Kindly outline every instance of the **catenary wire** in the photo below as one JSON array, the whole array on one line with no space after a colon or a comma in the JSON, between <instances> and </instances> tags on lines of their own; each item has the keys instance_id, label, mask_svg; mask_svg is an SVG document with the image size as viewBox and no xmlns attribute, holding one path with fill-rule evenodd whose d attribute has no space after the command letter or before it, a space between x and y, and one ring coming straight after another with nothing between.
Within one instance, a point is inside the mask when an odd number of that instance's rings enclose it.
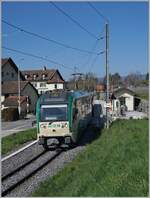
<instances>
[{"instance_id":1,"label":"catenary wire","mask_svg":"<svg viewBox=\"0 0 150 198\"><path fill-rule=\"evenodd\" d=\"M10 23L5 20L1 19L3 20L1 21L11 27L16 29L27 34L34 36L47 41L54 43L60 46L74 50L81 52L90 54L94 54L97 55L97 53L95 52L82 49L71 46L55 40L45 37L33 32L28 31L24 29L23 28Z\"/></svg>"},{"instance_id":2,"label":"catenary wire","mask_svg":"<svg viewBox=\"0 0 150 198\"><path fill-rule=\"evenodd\" d=\"M108 23L109 23L108 19L96 8L94 7L96 6L92 6L94 5L90 2L87 2L92 9L100 16Z\"/></svg>"},{"instance_id":3,"label":"catenary wire","mask_svg":"<svg viewBox=\"0 0 150 198\"><path fill-rule=\"evenodd\" d=\"M93 38L99 40L99 38L92 33L90 32L77 21L71 16L64 11L64 10L57 6L54 2L50 2L56 9L68 18L74 23L88 34Z\"/></svg>"},{"instance_id":4,"label":"catenary wire","mask_svg":"<svg viewBox=\"0 0 150 198\"><path fill-rule=\"evenodd\" d=\"M102 53L101 51L99 55L98 55L94 57L93 61L90 66L89 69L90 72L92 68L93 68L94 64L98 58L100 54L102 54L106 53L104 52L106 51L102 51Z\"/></svg>"},{"instance_id":5,"label":"catenary wire","mask_svg":"<svg viewBox=\"0 0 150 198\"><path fill-rule=\"evenodd\" d=\"M88 65L92 57L92 54L89 54L87 59L86 62L80 67L84 68ZM98 44L98 40L97 39L92 48L92 50L95 50ZM98 54L97 53L97 55L98 55Z\"/></svg>"},{"instance_id":6,"label":"catenary wire","mask_svg":"<svg viewBox=\"0 0 150 198\"><path fill-rule=\"evenodd\" d=\"M61 66L67 69L72 70L73 70L73 68L66 66L65 65L52 60L39 56L33 54L18 50L10 48L3 46L2 47L3 49L11 51L22 54L28 56L36 58L47 61L48 62L50 62Z\"/></svg>"}]
</instances>

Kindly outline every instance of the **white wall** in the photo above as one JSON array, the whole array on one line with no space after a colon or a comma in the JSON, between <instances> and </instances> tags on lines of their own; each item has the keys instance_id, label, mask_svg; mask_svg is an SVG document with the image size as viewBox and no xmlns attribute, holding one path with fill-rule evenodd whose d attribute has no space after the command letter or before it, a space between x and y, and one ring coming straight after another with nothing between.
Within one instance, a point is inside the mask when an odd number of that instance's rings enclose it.
<instances>
[{"instance_id":1,"label":"white wall","mask_svg":"<svg viewBox=\"0 0 150 198\"><path fill-rule=\"evenodd\" d=\"M1 96L1 103L5 100L5 96Z\"/></svg>"},{"instance_id":2,"label":"white wall","mask_svg":"<svg viewBox=\"0 0 150 198\"><path fill-rule=\"evenodd\" d=\"M120 96L121 97L125 97L125 103L127 106L128 111L133 111L134 109L134 96L127 94L129 93L125 93Z\"/></svg>"},{"instance_id":3,"label":"white wall","mask_svg":"<svg viewBox=\"0 0 150 198\"><path fill-rule=\"evenodd\" d=\"M43 92L50 91L55 89L55 84L47 84L47 82L45 87L40 87L40 83L42 83L44 82L31 82L35 88L37 89L39 94L41 94L41 90ZM63 89L63 83L58 83L57 85L57 89ZM35 87L34 84L36 83L38 85Z\"/></svg>"},{"instance_id":4,"label":"white wall","mask_svg":"<svg viewBox=\"0 0 150 198\"><path fill-rule=\"evenodd\" d=\"M54 90L55 88L55 84L47 84L48 91L49 90ZM58 83L57 85L57 89L63 89L63 83Z\"/></svg>"}]
</instances>

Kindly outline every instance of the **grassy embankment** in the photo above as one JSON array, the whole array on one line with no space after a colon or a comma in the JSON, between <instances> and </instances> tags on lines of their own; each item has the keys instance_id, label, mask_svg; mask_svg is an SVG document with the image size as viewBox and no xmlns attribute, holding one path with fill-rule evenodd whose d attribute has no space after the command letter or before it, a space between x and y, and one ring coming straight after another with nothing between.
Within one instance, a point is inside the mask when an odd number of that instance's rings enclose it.
<instances>
[{"instance_id":1,"label":"grassy embankment","mask_svg":"<svg viewBox=\"0 0 150 198\"><path fill-rule=\"evenodd\" d=\"M48 197L61 196L65 197L68 196L100 196L98 197L105 196L135 196L148 196L148 120L119 120L112 124L109 130L104 129L102 135L96 140L91 144L87 146L86 150L79 154L78 157L69 164L61 171L53 177L42 183L38 189L31 196L45 197L44 196Z\"/></svg>"},{"instance_id":2,"label":"grassy embankment","mask_svg":"<svg viewBox=\"0 0 150 198\"><path fill-rule=\"evenodd\" d=\"M140 97L140 98L148 101L149 99L149 91L147 90L142 90L138 89L135 91L136 95L136 96Z\"/></svg>"},{"instance_id":3,"label":"grassy embankment","mask_svg":"<svg viewBox=\"0 0 150 198\"><path fill-rule=\"evenodd\" d=\"M8 153L8 152L17 148L24 143L29 142L27 141L35 140L37 138L36 129L32 129L24 131L17 133L15 133L13 134L2 138L1 143L1 150L2 152L0 153L4 154Z\"/></svg>"}]
</instances>

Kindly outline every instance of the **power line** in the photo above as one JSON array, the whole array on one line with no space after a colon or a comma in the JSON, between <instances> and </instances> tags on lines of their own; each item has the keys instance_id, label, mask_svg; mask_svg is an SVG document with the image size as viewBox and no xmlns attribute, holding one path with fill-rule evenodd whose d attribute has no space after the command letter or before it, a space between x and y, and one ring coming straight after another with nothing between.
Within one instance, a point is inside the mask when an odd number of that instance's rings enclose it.
<instances>
[{"instance_id":1,"label":"power line","mask_svg":"<svg viewBox=\"0 0 150 198\"><path fill-rule=\"evenodd\" d=\"M107 18L96 8L95 8L91 2L88 2L89 6L100 16L106 21L107 21L107 24L109 22Z\"/></svg>"},{"instance_id":2,"label":"power line","mask_svg":"<svg viewBox=\"0 0 150 198\"><path fill-rule=\"evenodd\" d=\"M67 69L73 70L73 68L68 67L63 64L57 62L43 57L39 56L33 54L18 50L10 48L3 46L2 47L2 48L7 50L22 54L28 56L36 58L47 61L48 62L50 62L61 66Z\"/></svg>"},{"instance_id":3,"label":"power line","mask_svg":"<svg viewBox=\"0 0 150 198\"><path fill-rule=\"evenodd\" d=\"M54 43L60 46L74 50L81 52L90 54L94 54L97 55L97 53L95 52L90 51L74 47L71 46L55 40L51 39L48 38L40 35L33 32L28 31L18 26L12 24L2 19L2 22L6 24L11 27L16 29L27 34L34 36L47 41Z\"/></svg>"},{"instance_id":4,"label":"power line","mask_svg":"<svg viewBox=\"0 0 150 198\"><path fill-rule=\"evenodd\" d=\"M87 60L83 65L82 67L85 68L88 64L90 61L92 57L92 54L89 54ZM97 39L92 48L92 51L95 50L98 44L98 40ZM97 53L97 55L98 55L98 54Z\"/></svg>"},{"instance_id":5,"label":"power line","mask_svg":"<svg viewBox=\"0 0 150 198\"><path fill-rule=\"evenodd\" d=\"M95 57L90 67L89 66L89 71L91 71L92 67L93 69L94 64L99 56L99 55L103 54L106 52L104 51L103 51L99 53L100 54L96 56Z\"/></svg>"},{"instance_id":6,"label":"power line","mask_svg":"<svg viewBox=\"0 0 150 198\"><path fill-rule=\"evenodd\" d=\"M79 27L87 33L92 37L98 40L100 39L92 33L90 32L77 21L63 10L59 7L53 2L50 2L55 8L68 18Z\"/></svg>"}]
</instances>

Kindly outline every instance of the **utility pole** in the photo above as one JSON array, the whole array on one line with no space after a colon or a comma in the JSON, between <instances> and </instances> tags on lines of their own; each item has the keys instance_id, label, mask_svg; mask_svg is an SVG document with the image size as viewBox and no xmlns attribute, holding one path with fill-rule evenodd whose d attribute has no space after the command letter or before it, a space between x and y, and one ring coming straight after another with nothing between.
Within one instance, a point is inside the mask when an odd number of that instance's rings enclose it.
<instances>
[{"instance_id":1,"label":"utility pole","mask_svg":"<svg viewBox=\"0 0 150 198\"><path fill-rule=\"evenodd\" d=\"M21 99L20 101L21 93L21 89L20 82L21 84L20 79L20 68L18 65L18 109L19 117L20 119L21 109ZM22 58L19 60L24 60L24 58Z\"/></svg>"},{"instance_id":2,"label":"utility pole","mask_svg":"<svg viewBox=\"0 0 150 198\"><path fill-rule=\"evenodd\" d=\"M109 43L109 25L107 21L105 25L106 29L106 127L109 128L109 116L108 118L109 110L109 106L108 108L109 100L109 70L108 57Z\"/></svg>"},{"instance_id":3,"label":"utility pole","mask_svg":"<svg viewBox=\"0 0 150 198\"><path fill-rule=\"evenodd\" d=\"M19 66L18 69L18 108L19 116L20 118L21 111L21 107L20 94L20 75Z\"/></svg>"}]
</instances>

